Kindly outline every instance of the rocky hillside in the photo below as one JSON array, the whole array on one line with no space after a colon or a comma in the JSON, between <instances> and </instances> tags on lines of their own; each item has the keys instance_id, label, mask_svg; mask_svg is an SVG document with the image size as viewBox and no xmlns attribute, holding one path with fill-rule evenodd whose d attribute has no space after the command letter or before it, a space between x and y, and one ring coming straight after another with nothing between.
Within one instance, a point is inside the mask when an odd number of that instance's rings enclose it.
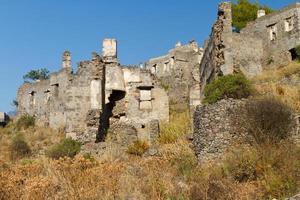
<instances>
[{"instance_id":1,"label":"rocky hillside","mask_svg":"<svg viewBox=\"0 0 300 200\"><path fill-rule=\"evenodd\" d=\"M244 143L236 143L223 153L222 159L203 162L196 157L192 143L189 112L173 112L170 123L162 124L160 136L154 145L150 146L141 141L133 144L123 151L112 143L109 143L101 156L78 153L78 143L64 140L64 133L36 126L33 119L27 118L11 123L4 128L0 128L0 199L175 199L225 199L282 199L296 195L300 190L300 147L289 139L283 139L278 142L271 142L255 145ZM295 112L299 112L300 89L299 85L300 75L300 64L296 62L276 70L270 70L250 81L256 89L256 93L250 98L259 97L268 94L279 98ZM225 122L220 119L220 123Z\"/></svg>"}]
</instances>

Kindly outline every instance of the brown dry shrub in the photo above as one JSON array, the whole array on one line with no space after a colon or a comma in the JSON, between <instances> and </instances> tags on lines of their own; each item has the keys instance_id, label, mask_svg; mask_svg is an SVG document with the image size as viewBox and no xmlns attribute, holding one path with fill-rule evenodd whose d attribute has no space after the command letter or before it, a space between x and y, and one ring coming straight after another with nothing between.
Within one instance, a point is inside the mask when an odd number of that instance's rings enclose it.
<instances>
[{"instance_id":1,"label":"brown dry shrub","mask_svg":"<svg viewBox=\"0 0 300 200\"><path fill-rule=\"evenodd\" d=\"M150 147L148 143L144 141L138 140L136 142L135 140L132 144L131 143L128 147L126 152L133 155L142 156L149 148Z\"/></svg>"},{"instance_id":2,"label":"brown dry shrub","mask_svg":"<svg viewBox=\"0 0 300 200\"><path fill-rule=\"evenodd\" d=\"M187 110L183 112L179 113L171 113L170 120L171 121L167 123L163 123L160 128L160 135L158 139L158 142L162 144L166 144L175 143L177 140L191 132L191 123L190 114Z\"/></svg>"},{"instance_id":3,"label":"brown dry shrub","mask_svg":"<svg viewBox=\"0 0 300 200\"><path fill-rule=\"evenodd\" d=\"M231 178L226 176L222 170L222 168L216 163L211 163L206 166L203 166L196 171L190 184L191 185L190 194L190 199L201 200L208 200L212 199L219 200L227 200L238 199L242 200L255 199L261 199L262 195L255 183L248 182L246 183L238 183Z\"/></svg>"},{"instance_id":4,"label":"brown dry shrub","mask_svg":"<svg viewBox=\"0 0 300 200\"><path fill-rule=\"evenodd\" d=\"M15 160L26 157L30 156L31 152L31 150L28 144L25 140L23 135L19 134L18 134L14 136L10 145L10 148L11 160Z\"/></svg>"},{"instance_id":5,"label":"brown dry shrub","mask_svg":"<svg viewBox=\"0 0 300 200\"><path fill-rule=\"evenodd\" d=\"M291 108L279 100L275 98L271 97L265 97L258 99L250 100L246 105L246 118L244 121L244 126L246 127L248 134L252 136L257 144L269 142L277 142L286 139L290 136L292 124L293 122Z\"/></svg>"}]
</instances>

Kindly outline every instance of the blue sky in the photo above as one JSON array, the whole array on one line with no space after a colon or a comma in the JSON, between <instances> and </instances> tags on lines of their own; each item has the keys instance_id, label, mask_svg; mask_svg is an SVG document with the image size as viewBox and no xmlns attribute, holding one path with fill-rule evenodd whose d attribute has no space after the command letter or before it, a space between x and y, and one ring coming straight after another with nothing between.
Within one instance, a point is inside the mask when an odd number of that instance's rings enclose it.
<instances>
[{"instance_id":1,"label":"blue sky","mask_svg":"<svg viewBox=\"0 0 300 200\"><path fill-rule=\"evenodd\" d=\"M210 33L211 26L216 18L218 4L222 0L113 0L15 0L0 0L0 111L8 111L13 110L11 103L16 96L17 89L23 82L22 76L30 70L45 67L52 71L60 70L62 51L69 50L72 54L73 68L79 60L89 60L93 51L101 53L102 39L112 37L118 39L118 54L121 64L136 64L143 62L152 57L163 55L179 41L185 43L194 38L201 45ZM296 0L260 0L260 3L268 5L276 9L294 2Z\"/></svg>"}]
</instances>

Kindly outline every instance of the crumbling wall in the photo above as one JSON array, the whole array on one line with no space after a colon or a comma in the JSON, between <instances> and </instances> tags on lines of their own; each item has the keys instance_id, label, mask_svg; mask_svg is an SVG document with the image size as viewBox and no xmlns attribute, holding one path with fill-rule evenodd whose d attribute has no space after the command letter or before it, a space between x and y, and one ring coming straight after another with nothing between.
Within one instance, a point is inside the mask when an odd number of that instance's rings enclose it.
<instances>
[{"instance_id":1,"label":"crumbling wall","mask_svg":"<svg viewBox=\"0 0 300 200\"><path fill-rule=\"evenodd\" d=\"M104 65L102 61L97 54L93 54L93 59L90 61L83 61L78 64L78 69L77 74L73 76L65 94L67 101L65 101L67 120L66 125L66 129L67 135L74 138L79 139L84 142L95 141L98 132L100 117L102 111L103 105L103 95L102 91L104 86L103 81L103 76Z\"/></svg>"},{"instance_id":2,"label":"crumbling wall","mask_svg":"<svg viewBox=\"0 0 300 200\"><path fill-rule=\"evenodd\" d=\"M62 69L58 72L50 74L50 78L46 80L37 81L33 83L26 83L19 88L17 97L18 105L18 111L17 116L20 117L21 115L28 114L36 117L37 122L55 129L61 128L65 129L67 136L79 139L82 141L94 140L96 136L96 132L92 132L92 129L98 130L100 117L100 113L102 109L102 85L104 64L101 59L97 54L93 54L93 57L91 61L84 61L79 63L77 72L74 75L71 68L70 52L64 52L63 56Z\"/></svg>"},{"instance_id":3,"label":"crumbling wall","mask_svg":"<svg viewBox=\"0 0 300 200\"><path fill-rule=\"evenodd\" d=\"M149 70L138 68L128 68L120 66L117 60L117 42L113 39L105 39L103 42L103 57L93 52L91 60L79 62L76 73L72 73L71 62L71 55L69 51L64 52L62 62L62 68L59 72L51 73L49 79L25 84L21 86L18 92L18 116L28 114L36 117L38 121L55 129L64 128L68 137L71 137L89 145L95 141L100 142L104 142L109 131L117 133L118 137L125 141L131 141L135 138L147 141L151 143L159 134L159 122L169 121L169 105L168 96L164 89L155 84L156 82ZM124 130L131 130L131 133L120 132L120 128Z\"/></svg>"},{"instance_id":4,"label":"crumbling wall","mask_svg":"<svg viewBox=\"0 0 300 200\"><path fill-rule=\"evenodd\" d=\"M18 100L18 115L24 114L28 114L32 116L39 116L39 120L37 122L41 124L49 124L49 108L46 106L50 105L50 81L48 80L42 80L31 84L29 83L25 83L18 91L17 102Z\"/></svg>"},{"instance_id":5,"label":"crumbling wall","mask_svg":"<svg viewBox=\"0 0 300 200\"><path fill-rule=\"evenodd\" d=\"M199 65L201 61L203 51L201 47L200 49L195 41L191 41L189 44L181 46L181 44L176 44L175 48L170 50L168 54L164 56L159 57L150 59L145 65L146 69L150 70L153 76L158 79L158 84L162 87L168 92L169 98L170 103L175 110L186 109L190 107L191 110L194 110L195 103L197 103L200 101L191 100L191 94L194 100L197 96L192 94L196 93L200 94L199 87L195 86L199 84ZM198 97L200 99L199 94Z\"/></svg>"},{"instance_id":6,"label":"crumbling wall","mask_svg":"<svg viewBox=\"0 0 300 200\"><path fill-rule=\"evenodd\" d=\"M139 68L133 68L123 67L122 69L123 71L125 84L126 96L120 101L118 101L116 106L113 111L114 115L119 120L112 126L115 131L122 123L122 125L127 124L134 128L130 129L136 131L136 137L141 140L144 140L150 142L154 141L154 139L158 137L159 133L159 123L169 121L169 102L167 93L161 88L154 84L154 80L149 71Z\"/></svg>"},{"instance_id":7,"label":"crumbling wall","mask_svg":"<svg viewBox=\"0 0 300 200\"><path fill-rule=\"evenodd\" d=\"M203 57L200 66L200 89L201 95L203 95L203 91L207 83L208 83L216 77L222 75L233 73L233 66L231 54L226 50L230 49L230 45L232 41L232 23L231 2L220 3L218 11L218 16L217 20L213 26L209 40L205 44Z\"/></svg>"}]
</instances>

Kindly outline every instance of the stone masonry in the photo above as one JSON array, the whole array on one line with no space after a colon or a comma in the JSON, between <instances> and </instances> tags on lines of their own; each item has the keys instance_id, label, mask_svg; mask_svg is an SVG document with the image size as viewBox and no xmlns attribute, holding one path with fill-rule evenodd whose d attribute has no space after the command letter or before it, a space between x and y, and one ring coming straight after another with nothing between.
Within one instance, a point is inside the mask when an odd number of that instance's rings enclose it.
<instances>
[{"instance_id":1,"label":"stone masonry","mask_svg":"<svg viewBox=\"0 0 300 200\"><path fill-rule=\"evenodd\" d=\"M126 138L126 134L131 135L135 135L134 140L138 139L145 140L149 142L153 141L159 134L159 123L165 121L169 121L169 110L168 97L165 91L157 85L156 86L150 71L137 68L129 68L118 63L117 56L117 41L114 39L105 39L103 42L103 51L101 56L93 52L91 60L79 62L75 73L73 72L71 62L71 54L68 50L64 52L62 60L62 68L60 71L50 74L50 78L46 80L41 80L31 83L25 83L19 88L17 98L18 103L17 116L19 117L26 114L37 117L37 122L55 129L63 128L68 136L86 143L98 141L99 142L104 141L109 130L113 130L117 127L130 127L131 133L126 133L122 132L121 138Z\"/></svg>"},{"instance_id":2,"label":"stone masonry","mask_svg":"<svg viewBox=\"0 0 300 200\"><path fill-rule=\"evenodd\" d=\"M228 117L232 115L231 110L244 102L221 102L216 104L217 109L206 105L200 106L205 86L213 80L220 76L240 72L251 77L270 67L284 65L297 57L295 47L300 44L300 3L294 4L268 15L262 10L258 10L258 18L249 24L238 33L232 30L232 10L230 2L224 2L219 5L216 21L212 27L210 36L204 45L204 49L198 47L194 40L183 46L179 43L164 56L153 58L146 62L144 68L120 65L117 56L117 41L113 39L104 39L102 46L102 56L92 52L91 60L78 62L77 71L73 72L70 52L66 50L63 54L61 70L51 74L48 80L39 80L33 83L25 83L19 88L17 97L18 105L17 116L28 114L36 117L38 122L56 129L61 128L65 130L68 136L79 140L85 143L104 142L109 133L116 142L125 145L137 139L145 140L151 142L158 136L160 123L169 120L169 107L178 111L189 108L191 115L195 112L194 117L194 134L198 135L195 140L197 155L216 155L221 154L236 136L234 127Z\"/></svg>"},{"instance_id":3,"label":"stone masonry","mask_svg":"<svg viewBox=\"0 0 300 200\"><path fill-rule=\"evenodd\" d=\"M288 64L292 59L296 59L295 47L300 44L300 25L299 21L300 13L300 4L296 3L266 16L263 10L258 10L258 17L255 21L248 23L248 25L238 33L233 31L232 24L232 11L230 2L224 2L219 5L217 20L213 26L210 37L205 43L203 57L200 67L200 88L202 99L205 85L218 76L239 72L243 73L249 77L256 75L265 69L271 68L273 66L280 66Z\"/></svg>"},{"instance_id":4,"label":"stone masonry","mask_svg":"<svg viewBox=\"0 0 300 200\"><path fill-rule=\"evenodd\" d=\"M214 104L198 106L194 114L194 128L193 139L194 149L196 154L200 160L206 160L217 159L221 158L232 145L238 144L245 143L245 139L250 139L250 138L245 127L244 128L240 120L247 120L246 116L243 116L244 111L246 103L250 100L244 99L240 100L228 99L224 99ZM291 129L291 134L293 141L300 143L300 132L299 115L294 115L294 120L293 127L295 127Z\"/></svg>"},{"instance_id":5,"label":"stone masonry","mask_svg":"<svg viewBox=\"0 0 300 200\"><path fill-rule=\"evenodd\" d=\"M193 112L196 106L200 104L199 71L199 67L202 57L203 49L198 47L197 43L195 41L191 41L186 45L181 45L180 41L176 44L175 48L170 50L168 54L163 56L151 59L145 63L145 68L151 71L151 74L158 79L159 82L168 92L170 103L177 110L188 108Z\"/></svg>"}]
</instances>

